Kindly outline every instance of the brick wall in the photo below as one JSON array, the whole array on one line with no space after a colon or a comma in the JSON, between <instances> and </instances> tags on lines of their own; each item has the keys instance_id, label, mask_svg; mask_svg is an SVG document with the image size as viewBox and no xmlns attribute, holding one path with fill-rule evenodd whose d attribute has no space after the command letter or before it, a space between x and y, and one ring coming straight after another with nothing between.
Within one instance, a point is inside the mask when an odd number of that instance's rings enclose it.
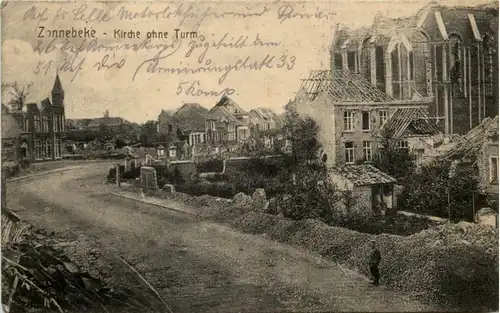
<instances>
[{"instance_id":1,"label":"brick wall","mask_svg":"<svg viewBox=\"0 0 500 313\"><path fill-rule=\"evenodd\" d=\"M170 169L175 170L176 168L180 171L181 176L184 180L188 180L191 179L195 176L197 172L195 163L192 161L173 161L168 164Z\"/></svg>"},{"instance_id":2,"label":"brick wall","mask_svg":"<svg viewBox=\"0 0 500 313\"><path fill-rule=\"evenodd\" d=\"M380 117L380 111L388 111L388 117L396 110L385 105L376 107L367 105L358 105L356 106L337 106L334 113L335 119L335 126L334 130L335 138L335 148L336 164L341 165L345 164L345 141L351 141L354 143L355 153L355 163L360 163L364 161L363 145L363 141L372 141L372 155L375 155L377 148L378 134L381 128ZM344 123L343 118L345 110L352 110L354 113L354 131L344 131ZM371 131L362 131L362 112L370 112L371 127Z\"/></svg>"},{"instance_id":3,"label":"brick wall","mask_svg":"<svg viewBox=\"0 0 500 313\"><path fill-rule=\"evenodd\" d=\"M366 217L371 217L373 213L372 204L372 186L356 186L353 190L352 196L355 198L355 202L351 210L359 214L359 216Z\"/></svg>"},{"instance_id":4,"label":"brick wall","mask_svg":"<svg viewBox=\"0 0 500 313\"><path fill-rule=\"evenodd\" d=\"M297 93L296 100L296 108L299 115L303 117L308 116L315 120L319 127L318 140L322 146L322 148L327 157L326 165L330 167L335 166L335 125L339 119L334 113L330 102L325 94L320 94L314 101L310 101L302 90Z\"/></svg>"}]
</instances>

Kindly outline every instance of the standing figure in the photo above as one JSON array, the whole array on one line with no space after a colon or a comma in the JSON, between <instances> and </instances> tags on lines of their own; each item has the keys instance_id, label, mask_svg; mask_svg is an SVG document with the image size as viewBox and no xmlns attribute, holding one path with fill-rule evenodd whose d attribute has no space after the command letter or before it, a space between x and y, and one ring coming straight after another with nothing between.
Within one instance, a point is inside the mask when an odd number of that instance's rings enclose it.
<instances>
[{"instance_id":1,"label":"standing figure","mask_svg":"<svg viewBox=\"0 0 500 313\"><path fill-rule=\"evenodd\" d=\"M379 280L380 276L378 267L381 259L381 255L379 250L376 247L375 241L371 239L371 251L369 263L370 267L370 271L373 279L371 283L375 286L379 286Z\"/></svg>"}]
</instances>

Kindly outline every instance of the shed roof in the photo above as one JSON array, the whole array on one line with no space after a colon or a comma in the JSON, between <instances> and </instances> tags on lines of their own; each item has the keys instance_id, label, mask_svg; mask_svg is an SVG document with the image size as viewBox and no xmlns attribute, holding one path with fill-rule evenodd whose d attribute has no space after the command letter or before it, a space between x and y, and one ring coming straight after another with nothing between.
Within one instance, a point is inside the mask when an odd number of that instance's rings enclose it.
<instances>
[{"instance_id":1,"label":"shed roof","mask_svg":"<svg viewBox=\"0 0 500 313\"><path fill-rule=\"evenodd\" d=\"M361 165L347 165L339 167L332 169L332 173L338 174L351 182L356 186L363 186L381 184L390 184L395 183L398 181L391 176L381 171L373 166L369 164L363 164Z\"/></svg>"}]
</instances>

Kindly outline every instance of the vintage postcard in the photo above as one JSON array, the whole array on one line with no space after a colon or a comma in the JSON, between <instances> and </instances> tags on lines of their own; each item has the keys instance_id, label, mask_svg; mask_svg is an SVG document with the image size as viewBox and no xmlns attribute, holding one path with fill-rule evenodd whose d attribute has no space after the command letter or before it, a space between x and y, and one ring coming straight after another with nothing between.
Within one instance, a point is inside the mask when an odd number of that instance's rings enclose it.
<instances>
[{"instance_id":1,"label":"vintage postcard","mask_svg":"<svg viewBox=\"0 0 500 313\"><path fill-rule=\"evenodd\" d=\"M498 199L499 185L498 110L498 3L492 0L276 1L154 1L1 1L1 5L2 277L2 312L202 313L209 312L493 312L498 310Z\"/></svg>"}]
</instances>

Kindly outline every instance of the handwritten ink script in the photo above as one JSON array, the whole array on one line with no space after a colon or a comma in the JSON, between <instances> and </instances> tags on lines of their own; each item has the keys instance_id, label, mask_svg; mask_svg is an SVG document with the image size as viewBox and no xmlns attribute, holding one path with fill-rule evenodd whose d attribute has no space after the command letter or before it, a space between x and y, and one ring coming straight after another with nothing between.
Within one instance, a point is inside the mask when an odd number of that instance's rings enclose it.
<instances>
[{"instance_id":1,"label":"handwritten ink script","mask_svg":"<svg viewBox=\"0 0 500 313\"><path fill-rule=\"evenodd\" d=\"M289 42L296 43L293 33L288 34L287 22L311 20L315 23L330 23L336 13L318 8L305 8L289 4L233 5L233 9L212 5L198 6L194 4L144 5L119 5L111 6L91 4L47 6L30 5L23 15L23 22L33 26L33 52L39 59L33 69L35 75L50 75L55 71L70 73L72 82L87 71L118 73L120 77L134 81L159 77L179 77L180 84L174 86L176 94L190 96L217 96L234 93L230 77L236 73L261 72L285 72L294 70L300 61L299 56L288 48ZM234 27L222 29L210 25L222 21L227 25L229 20ZM265 27L265 22L278 27L272 28ZM211 87L205 87L208 78ZM214 89L214 81L218 87Z\"/></svg>"}]
</instances>

